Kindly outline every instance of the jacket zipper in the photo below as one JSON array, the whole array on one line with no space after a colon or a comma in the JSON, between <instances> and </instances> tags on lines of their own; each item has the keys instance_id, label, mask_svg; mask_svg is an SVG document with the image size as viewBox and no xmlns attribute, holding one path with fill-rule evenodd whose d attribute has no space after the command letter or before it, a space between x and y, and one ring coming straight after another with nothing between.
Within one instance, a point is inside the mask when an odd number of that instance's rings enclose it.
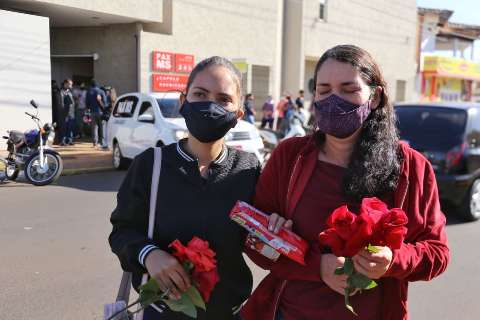
<instances>
[{"instance_id":1,"label":"jacket zipper","mask_svg":"<svg viewBox=\"0 0 480 320\"><path fill-rule=\"evenodd\" d=\"M275 303L273 313L272 320L275 320L276 314L276 312L278 308L280 297L287 283L287 280L284 280L281 285L280 289L275 300Z\"/></svg>"}]
</instances>

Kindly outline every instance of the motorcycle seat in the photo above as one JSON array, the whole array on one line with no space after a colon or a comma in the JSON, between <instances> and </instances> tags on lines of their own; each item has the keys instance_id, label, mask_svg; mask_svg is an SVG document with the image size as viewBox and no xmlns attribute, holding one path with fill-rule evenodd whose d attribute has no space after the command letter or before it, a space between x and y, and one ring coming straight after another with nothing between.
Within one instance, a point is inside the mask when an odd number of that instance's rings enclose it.
<instances>
[{"instance_id":1,"label":"motorcycle seat","mask_svg":"<svg viewBox=\"0 0 480 320\"><path fill-rule=\"evenodd\" d=\"M9 134L10 138L13 143L17 144L23 141L24 139L24 133L20 131L14 130L13 130L9 132Z\"/></svg>"}]
</instances>

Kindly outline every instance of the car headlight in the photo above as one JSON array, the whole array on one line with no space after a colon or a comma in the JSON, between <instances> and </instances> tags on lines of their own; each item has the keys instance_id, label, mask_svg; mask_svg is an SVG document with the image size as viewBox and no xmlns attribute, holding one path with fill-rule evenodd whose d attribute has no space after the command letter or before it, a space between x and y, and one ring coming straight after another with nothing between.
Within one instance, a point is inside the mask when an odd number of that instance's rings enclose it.
<instances>
[{"instance_id":1,"label":"car headlight","mask_svg":"<svg viewBox=\"0 0 480 320\"><path fill-rule=\"evenodd\" d=\"M183 130L175 130L175 138L178 140L184 139L184 138L188 137L188 132Z\"/></svg>"}]
</instances>

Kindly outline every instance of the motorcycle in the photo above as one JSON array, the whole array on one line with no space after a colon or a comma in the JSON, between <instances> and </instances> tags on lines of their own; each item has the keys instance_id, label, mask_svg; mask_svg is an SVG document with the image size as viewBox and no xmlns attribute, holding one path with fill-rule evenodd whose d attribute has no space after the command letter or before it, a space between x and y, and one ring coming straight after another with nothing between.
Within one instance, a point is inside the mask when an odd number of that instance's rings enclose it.
<instances>
[{"instance_id":1,"label":"motorcycle","mask_svg":"<svg viewBox=\"0 0 480 320\"><path fill-rule=\"evenodd\" d=\"M38 117L38 105L33 99L29 102L37 111L36 115L25 112L37 125L37 129L30 130L24 133L16 130L7 131L8 135L2 137L7 140L7 146L8 156L3 161L5 164L5 175L7 179L12 181L16 180L19 174L20 170L24 171L25 178L34 185L39 186L47 185L56 181L60 176L63 170L63 162L61 156L51 148L55 135L54 128L49 122L42 125L41 121Z\"/></svg>"}]
</instances>

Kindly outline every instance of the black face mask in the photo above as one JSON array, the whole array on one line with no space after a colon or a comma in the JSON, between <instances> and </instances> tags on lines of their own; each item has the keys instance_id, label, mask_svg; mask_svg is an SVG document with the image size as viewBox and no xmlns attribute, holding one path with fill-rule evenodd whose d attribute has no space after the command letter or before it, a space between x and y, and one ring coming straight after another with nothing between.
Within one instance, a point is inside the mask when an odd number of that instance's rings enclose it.
<instances>
[{"instance_id":1,"label":"black face mask","mask_svg":"<svg viewBox=\"0 0 480 320\"><path fill-rule=\"evenodd\" d=\"M181 108L180 113L185 119L187 128L192 135L201 142L208 143L216 141L224 137L230 129L234 127L237 123L237 113L227 111L221 106L212 101L188 102L186 99Z\"/></svg>"}]
</instances>

